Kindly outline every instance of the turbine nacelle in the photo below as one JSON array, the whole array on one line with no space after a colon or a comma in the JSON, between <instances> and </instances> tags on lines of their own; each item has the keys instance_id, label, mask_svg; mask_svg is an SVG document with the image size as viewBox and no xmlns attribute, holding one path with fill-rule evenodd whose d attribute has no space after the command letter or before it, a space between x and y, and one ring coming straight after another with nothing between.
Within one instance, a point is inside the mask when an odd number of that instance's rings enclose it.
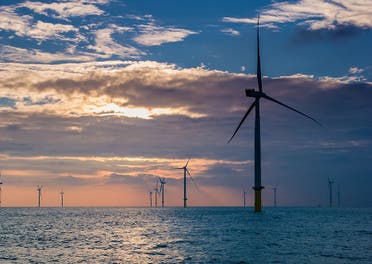
<instances>
[{"instance_id":1,"label":"turbine nacelle","mask_svg":"<svg viewBox=\"0 0 372 264\"><path fill-rule=\"evenodd\" d=\"M246 89L245 92L247 97L252 97L256 98L265 97L266 95L265 93L258 91L257 91L254 89Z\"/></svg>"}]
</instances>

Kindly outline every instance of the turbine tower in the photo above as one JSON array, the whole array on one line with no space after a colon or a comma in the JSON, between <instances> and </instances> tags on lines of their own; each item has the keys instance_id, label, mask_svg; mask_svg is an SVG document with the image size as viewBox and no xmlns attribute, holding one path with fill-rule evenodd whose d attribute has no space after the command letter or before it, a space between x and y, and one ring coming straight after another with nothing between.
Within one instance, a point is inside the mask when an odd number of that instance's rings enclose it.
<instances>
[{"instance_id":1,"label":"turbine tower","mask_svg":"<svg viewBox=\"0 0 372 264\"><path fill-rule=\"evenodd\" d=\"M149 194L150 207L152 207L152 191L150 191Z\"/></svg>"},{"instance_id":2,"label":"turbine tower","mask_svg":"<svg viewBox=\"0 0 372 264\"><path fill-rule=\"evenodd\" d=\"M61 197L61 206L63 209L64 205L64 194L63 187L60 193Z\"/></svg>"},{"instance_id":3,"label":"turbine tower","mask_svg":"<svg viewBox=\"0 0 372 264\"><path fill-rule=\"evenodd\" d=\"M174 168L177 169L182 169L184 172L184 199L183 197L184 203L184 208L188 207L187 206L187 189L186 178L187 174L189 175L191 179L192 179L191 175L187 167L190 160L189 158L187 162L186 162L185 166L178 168Z\"/></svg>"},{"instance_id":4,"label":"turbine tower","mask_svg":"<svg viewBox=\"0 0 372 264\"><path fill-rule=\"evenodd\" d=\"M155 193L154 195L155 197L154 196L155 200L154 198L155 202L155 207L158 207L157 202L157 197L159 194L158 180L156 177L156 185L154 189Z\"/></svg>"},{"instance_id":5,"label":"turbine tower","mask_svg":"<svg viewBox=\"0 0 372 264\"><path fill-rule=\"evenodd\" d=\"M3 183L1 179L1 170L0 173L0 208L2 205L2 187Z\"/></svg>"},{"instance_id":6,"label":"turbine tower","mask_svg":"<svg viewBox=\"0 0 372 264\"><path fill-rule=\"evenodd\" d=\"M258 90L252 89L245 89L246 96L254 98L254 101L248 109L231 137L228 142L229 143L234 137L247 117L251 111L255 108L255 133L254 140L255 144L254 148L255 154L255 179L253 188L255 193L255 199L254 212L261 212L262 209L261 192L264 187L261 184L261 147L260 124L260 99L266 99L273 102L278 104L295 112L310 119L320 125L322 125L313 118L271 97L263 92L262 83L261 65L260 58L259 29L259 17L258 15L257 26L257 73L256 73L258 84Z\"/></svg>"},{"instance_id":7,"label":"turbine tower","mask_svg":"<svg viewBox=\"0 0 372 264\"><path fill-rule=\"evenodd\" d=\"M273 193L274 208L275 207L277 207L277 187L276 186L271 188L274 192Z\"/></svg>"},{"instance_id":8,"label":"turbine tower","mask_svg":"<svg viewBox=\"0 0 372 264\"><path fill-rule=\"evenodd\" d=\"M243 190L243 206L245 209L246 205L246 197L247 191Z\"/></svg>"},{"instance_id":9,"label":"turbine tower","mask_svg":"<svg viewBox=\"0 0 372 264\"><path fill-rule=\"evenodd\" d=\"M37 187L38 195L38 207L41 207L41 198L42 192L41 194L42 190L42 186L38 185Z\"/></svg>"},{"instance_id":10,"label":"turbine tower","mask_svg":"<svg viewBox=\"0 0 372 264\"><path fill-rule=\"evenodd\" d=\"M164 188L165 182L166 184L165 178L160 178L159 176L160 185L161 183L160 190L162 198L162 207L164 207L164 194L165 190Z\"/></svg>"},{"instance_id":11,"label":"turbine tower","mask_svg":"<svg viewBox=\"0 0 372 264\"><path fill-rule=\"evenodd\" d=\"M328 177L329 192L329 205L331 209L333 205L332 196L333 198L332 191L332 186L334 183L334 181L329 178Z\"/></svg>"},{"instance_id":12,"label":"turbine tower","mask_svg":"<svg viewBox=\"0 0 372 264\"><path fill-rule=\"evenodd\" d=\"M340 209L341 205L340 190L340 184L338 184L338 190L337 194L338 202L338 206Z\"/></svg>"}]
</instances>

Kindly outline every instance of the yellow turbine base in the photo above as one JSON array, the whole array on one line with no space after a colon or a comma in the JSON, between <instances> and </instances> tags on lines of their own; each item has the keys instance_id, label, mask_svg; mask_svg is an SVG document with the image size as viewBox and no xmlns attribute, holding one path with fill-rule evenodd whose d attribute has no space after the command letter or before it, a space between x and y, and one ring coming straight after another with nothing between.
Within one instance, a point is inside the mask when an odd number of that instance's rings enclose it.
<instances>
[{"instance_id":1,"label":"yellow turbine base","mask_svg":"<svg viewBox=\"0 0 372 264\"><path fill-rule=\"evenodd\" d=\"M261 212L262 208L261 195L261 189L257 189L253 190L255 191L255 205L254 212Z\"/></svg>"}]
</instances>

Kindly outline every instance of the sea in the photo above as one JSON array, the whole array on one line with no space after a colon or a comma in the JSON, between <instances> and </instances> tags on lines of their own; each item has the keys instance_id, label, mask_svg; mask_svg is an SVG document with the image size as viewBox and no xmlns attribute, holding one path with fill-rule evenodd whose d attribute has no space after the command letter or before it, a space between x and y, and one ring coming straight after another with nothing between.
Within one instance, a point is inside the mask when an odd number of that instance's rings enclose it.
<instances>
[{"instance_id":1,"label":"sea","mask_svg":"<svg viewBox=\"0 0 372 264\"><path fill-rule=\"evenodd\" d=\"M318 208L268 207L261 213L254 213L252 208L232 207L150 208L75 208L0 208L0 263L265 263L372 263L372 208Z\"/></svg>"}]
</instances>

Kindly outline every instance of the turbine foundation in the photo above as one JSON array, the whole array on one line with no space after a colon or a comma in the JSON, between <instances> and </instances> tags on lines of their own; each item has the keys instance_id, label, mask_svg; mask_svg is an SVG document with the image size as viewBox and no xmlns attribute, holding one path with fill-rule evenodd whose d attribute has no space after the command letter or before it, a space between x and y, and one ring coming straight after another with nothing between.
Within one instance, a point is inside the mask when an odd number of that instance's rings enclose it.
<instances>
[{"instance_id":1,"label":"turbine foundation","mask_svg":"<svg viewBox=\"0 0 372 264\"><path fill-rule=\"evenodd\" d=\"M262 187L253 187L255 195L255 200L254 207L255 205L254 212L261 212L262 208L262 205L261 192L264 187L260 186Z\"/></svg>"}]
</instances>

